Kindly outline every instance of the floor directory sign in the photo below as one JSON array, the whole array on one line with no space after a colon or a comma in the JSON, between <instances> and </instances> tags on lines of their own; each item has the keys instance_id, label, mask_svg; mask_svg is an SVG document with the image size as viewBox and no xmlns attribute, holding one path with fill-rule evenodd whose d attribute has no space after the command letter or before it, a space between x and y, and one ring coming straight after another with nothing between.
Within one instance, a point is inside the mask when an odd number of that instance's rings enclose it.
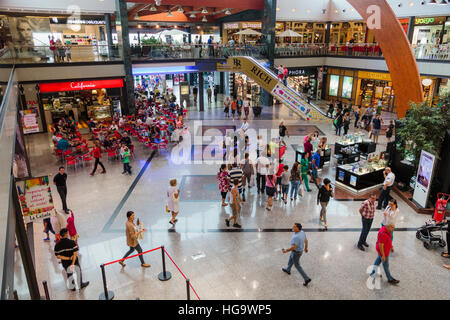
<instances>
[{"instance_id":1,"label":"floor directory sign","mask_svg":"<svg viewBox=\"0 0 450 320\"><path fill-rule=\"evenodd\" d=\"M422 150L417 175L413 198L414 201L424 208L426 207L426 203L427 201L431 183L431 179L432 179L435 161L435 156L427 152Z\"/></svg>"}]
</instances>

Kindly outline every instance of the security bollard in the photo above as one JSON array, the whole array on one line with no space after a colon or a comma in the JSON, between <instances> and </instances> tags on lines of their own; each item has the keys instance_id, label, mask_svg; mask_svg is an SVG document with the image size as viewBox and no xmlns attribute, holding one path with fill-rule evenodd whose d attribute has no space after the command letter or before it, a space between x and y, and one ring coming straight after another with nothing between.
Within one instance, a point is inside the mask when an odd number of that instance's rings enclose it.
<instances>
[{"instance_id":1,"label":"security bollard","mask_svg":"<svg viewBox=\"0 0 450 320\"><path fill-rule=\"evenodd\" d=\"M186 279L186 284L187 296L187 300L190 300L190 280L188 279Z\"/></svg>"},{"instance_id":2,"label":"security bollard","mask_svg":"<svg viewBox=\"0 0 450 320\"><path fill-rule=\"evenodd\" d=\"M105 267L103 263L100 267L101 267L102 275L103 282L104 292L99 295L99 300L111 300L114 298L114 294L113 291L109 291L107 288L105 271Z\"/></svg>"},{"instance_id":3,"label":"security bollard","mask_svg":"<svg viewBox=\"0 0 450 320\"><path fill-rule=\"evenodd\" d=\"M162 258L162 262L163 272L159 273L158 278L159 280L163 281L167 281L167 280L171 279L172 276L170 272L168 271L166 271L165 258L165 254L164 247L162 244L161 248Z\"/></svg>"}]
</instances>

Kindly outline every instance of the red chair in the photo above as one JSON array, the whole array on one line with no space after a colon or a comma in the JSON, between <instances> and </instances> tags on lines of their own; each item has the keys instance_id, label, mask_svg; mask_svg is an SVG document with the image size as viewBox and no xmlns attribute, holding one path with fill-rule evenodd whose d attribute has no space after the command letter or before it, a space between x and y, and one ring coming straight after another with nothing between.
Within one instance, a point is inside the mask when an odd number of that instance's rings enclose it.
<instances>
[{"instance_id":1,"label":"red chair","mask_svg":"<svg viewBox=\"0 0 450 320\"><path fill-rule=\"evenodd\" d=\"M89 153L87 153L86 155L85 153L82 157L82 158L83 168L85 164L88 164L93 161L93 157L89 155Z\"/></svg>"},{"instance_id":2,"label":"red chair","mask_svg":"<svg viewBox=\"0 0 450 320\"><path fill-rule=\"evenodd\" d=\"M55 152L56 157L60 160L59 161L63 162L64 156L63 151L60 149L56 149L54 150Z\"/></svg>"},{"instance_id":3,"label":"red chair","mask_svg":"<svg viewBox=\"0 0 450 320\"><path fill-rule=\"evenodd\" d=\"M67 156L66 159L66 165L68 169L71 165L76 171L77 164L78 166L78 161L75 156Z\"/></svg>"}]
</instances>

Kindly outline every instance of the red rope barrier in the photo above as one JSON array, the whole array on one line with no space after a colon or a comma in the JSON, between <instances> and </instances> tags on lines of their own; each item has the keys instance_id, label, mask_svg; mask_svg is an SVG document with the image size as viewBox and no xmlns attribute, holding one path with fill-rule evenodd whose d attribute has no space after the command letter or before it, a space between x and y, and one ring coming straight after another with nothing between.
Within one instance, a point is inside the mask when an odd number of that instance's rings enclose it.
<instances>
[{"instance_id":1,"label":"red rope barrier","mask_svg":"<svg viewBox=\"0 0 450 320\"><path fill-rule=\"evenodd\" d=\"M118 260L103 264L105 265L103 266L106 266L112 264L129 259L145 254L153 251L161 249L161 247L157 247L159 248L155 248L141 253Z\"/></svg>"},{"instance_id":2,"label":"red rope barrier","mask_svg":"<svg viewBox=\"0 0 450 320\"><path fill-rule=\"evenodd\" d=\"M175 266L185 279L187 279L186 277L177 265L173 260L171 257L164 248L163 251L164 249L164 251ZM198 299L199 301L200 299L198 295L193 287L191 282L189 282L189 285L194 292Z\"/></svg>"}]
</instances>

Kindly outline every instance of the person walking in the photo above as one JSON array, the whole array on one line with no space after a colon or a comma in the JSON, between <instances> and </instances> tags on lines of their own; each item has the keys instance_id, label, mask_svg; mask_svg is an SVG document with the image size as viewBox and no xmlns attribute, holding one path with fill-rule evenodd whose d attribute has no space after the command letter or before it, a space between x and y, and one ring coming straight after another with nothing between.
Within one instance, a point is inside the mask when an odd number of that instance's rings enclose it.
<instances>
[{"instance_id":1,"label":"person walking","mask_svg":"<svg viewBox=\"0 0 450 320\"><path fill-rule=\"evenodd\" d=\"M46 238L42 239L45 241L50 241L49 232L50 232L54 235L55 235L55 231L54 231L52 226L50 217L43 219L44 228L43 232L46 234ZM56 243L56 240L55 241Z\"/></svg>"},{"instance_id":2,"label":"person walking","mask_svg":"<svg viewBox=\"0 0 450 320\"><path fill-rule=\"evenodd\" d=\"M59 233L60 233L61 239L55 244L54 251L56 257L61 260L61 264L66 272L68 280L72 280L70 283L72 291L75 291L77 286L73 277L73 273L77 271L77 278L79 275L79 290L83 289L89 285L89 281L83 282L82 279L82 274L80 264L79 265L78 252L79 248L75 241L69 239L69 233L67 228L62 228Z\"/></svg>"},{"instance_id":3,"label":"person walking","mask_svg":"<svg viewBox=\"0 0 450 320\"><path fill-rule=\"evenodd\" d=\"M212 91L210 86L209 85L207 89L208 103L210 104L212 101Z\"/></svg>"},{"instance_id":4,"label":"person walking","mask_svg":"<svg viewBox=\"0 0 450 320\"><path fill-rule=\"evenodd\" d=\"M62 213L60 210L55 210L55 215L51 216L50 218L51 226L55 233L55 241L56 243L60 241L61 237L60 231L67 226L67 215Z\"/></svg>"},{"instance_id":5,"label":"person walking","mask_svg":"<svg viewBox=\"0 0 450 320\"><path fill-rule=\"evenodd\" d=\"M241 96L239 96L237 100L237 114L239 119L241 118L242 112L243 102Z\"/></svg>"},{"instance_id":6,"label":"person walking","mask_svg":"<svg viewBox=\"0 0 450 320\"><path fill-rule=\"evenodd\" d=\"M320 179L318 176L318 171L320 167L320 155L321 149L319 148L318 147L312 158L311 165L311 174L314 180L313 180L319 190L320 181Z\"/></svg>"},{"instance_id":7,"label":"person walking","mask_svg":"<svg viewBox=\"0 0 450 320\"><path fill-rule=\"evenodd\" d=\"M302 158L300 162L301 178L305 186L307 192L311 192L312 191L309 186L308 178L309 162L307 153L306 153L302 155Z\"/></svg>"},{"instance_id":8,"label":"person walking","mask_svg":"<svg viewBox=\"0 0 450 320\"><path fill-rule=\"evenodd\" d=\"M362 229L359 240L357 246L361 251L365 251L364 247L369 247L366 241L374 218L376 196L373 192L368 199L364 201L359 210L362 218Z\"/></svg>"},{"instance_id":9,"label":"person walking","mask_svg":"<svg viewBox=\"0 0 450 320\"><path fill-rule=\"evenodd\" d=\"M334 111L335 108L333 103L331 102L329 105L329 107L327 111L327 117L331 117L332 119Z\"/></svg>"},{"instance_id":10,"label":"person walking","mask_svg":"<svg viewBox=\"0 0 450 320\"><path fill-rule=\"evenodd\" d=\"M386 167L383 173L385 179L381 188L377 206L376 210L380 210L386 208L387 204L388 204L390 195L390 191L395 181L395 174L393 173L392 172L390 167Z\"/></svg>"},{"instance_id":11,"label":"person walking","mask_svg":"<svg viewBox=\"0 0 450 320\"><path fill-rule=\"evenodd\" d=\"M123 151L122 157L123 159L123 170L122 174L128 173L130 175L132 174L131 170L130 161L130 154L129 150L127 146L124 146Z\"/></svg>"},{"instance_id":12,"label":"person walking","mask_svg":"<svg viewBox=\"0 0 450 320\"><path fill-rule=\"evenodd\" d=\"M343 121L344 135L347 135L349 129L350 123L350 116L348 112L347 112L344 114Z\"/></svg>"},{"instance_id":13,"label":"person walking","mask_svg":"<svg viewBox=\"0 0 450 320\"><path fill-rule=\"evenodd\" d=\"M294 233L291 240L290 244L292 246L288 249L282 249L282 252L285 253L291 252L288 264L286 268L282 268L282 271L290 275L291 271L292 265L294 265L301 275L303 277L304 281L303 285L306 286L311 282L311 278L306 274L300 264L300 257L302 256L303 252L308 253L308 241L305 233L302 229L302 225L299 223L295 223L292 229Z\"/></svg>"},{"instance_id":14,"label":"person walking","mask_svg":"<svg viewBox=\"0 0 450 320\"><path fill-rule=\"evenodd\" d=\"M233 181L238 180L239 184L238 185L239 193L242 194L242 202L245 202L245 195L243 192L243 186L244 174L242 169L238 165L236 161L234 161L232 165L232 169L228 172L230 181Z\"/></svg>"},{"instance_id":15,"label":"person walking","mask_svg":"<svg viewBox=\"0 0 450 320\"><path fill-rule=\"evenodd\" d=\"M290 193L290 201L297 200L298 190L302 180L301 175L301 174L298 162L295 162L291 170L290 174L290 178L289 178L291 186Z\"/></svg>"},{"instance_id":16,"label":"person walking","mask_svg":"<svg viewBox=\"0 0 450 320\"><path fill-rule=\"evenodd\" d=\"M241 201L239 189L239 183L240 183L238 179L234 179L233 182L233 186L231 190L230 202L230 206L232 210L232 216L226 219L225 220L226 226L229 227L230 225L230 221L233 220L233 227L237 228L241 228L241 225L238 224L238 220L240 216L241 205Z\"/></svg>"},{"instance_id":17,"label":"person walking","mask_svg":"<svg viewBox=\"0 0 450 320\"><path fill-rule=\"evenodd\" d=\"M257 172L256 178L258 195L260 193L264 194L266 182L266 176L268 173L268 168L270 164L270 162L268 158L262 155L261 155L257 158L256 165L256 174Z\"/></svg>"},{"instance_id":18,"label":"person walking","mask_svg":"<svg viewBox=\"0 0 450 320\"><path fill-rule=\"evenodd\" d=\"M227 96L224 101L224 109L225 117L230 117L230 108L231 102L229 97Z\"/></svg>"},{"instance_id":19,"label":"person walking","mask_svg":"<svg viewBox=\"0 0 450 320\"><path fill-rule=\"evenodd\" d=\"M230 190L230 182L229 178L228 173L226 170L226 164L222 164L218 173L217 176L216 176L219 182L219 189L221 193L222 201L222 206L226 206L229 205L225 202L227 194Z\"/></svg>"},{"instance_id":20,"label":"person walking","mask_svg":"<svg viewBox=\"0 0 450 320\"><path fill-rule=\"evenodd\" d=\"M245 97L243 103L244 114L247 119L249 115L250 106L250 103L247 97Z\"/></svg>"},{"instance_id":21,"label":"person walking","mask_svg":"<svg viewBox=\"0 0 450 320\"><path fill-rule=\"evenodd\" d=\"M233 120L235 119L235 115L237 107L237 102L233 99L231 102L231 111Z\"/></svg>"},{"instance_id":22,"label":"person walking","mask_svg":"<svg viewBox=\"0 0 450 320\"><path fill-rule=\"evenodd\" d=\"M284 121L281 121L279 125L279 131L280 141L284 141L286 136L287 135L289 139L289 133L285 125L284 126Z\"/></svg>"},{"instance_id":23,"label":"person walking","mask_svg":"<svg viewBox=\"0 0 450 320\"><path fill-rule=\"evenodd\" d=\"M217 102L218 96L218 86L216 85L214 85L214 91L213 89L214 97L215 102Z\"/></svg>"},{"instance_id":24,"label":"person walking","mask_svg":"<svg viewBox=\"0 0 450 320\"><path fill-rule=\"evenodd\" d=\"M390 120L390 125L389 123L388 130L386 132L386 138L388 143L390 142L392 137L395 133L395 128L394 121L392 120Z\"/></svg>"},{"instance_id":25,"label":"person walking","mask_svg":"<svg viewBox=\"0 0 450 320\"><path fill-rule=\"evenodd\" d=\"M374 263L374 267L370 275L370 276L374 277L376 270L375 270L382 262L386 276L388 280L388 283L393 284L398 284L400 281L392 277L390 273L389 264L389 256L392 249L392 233L396 225L391 224L382 227L379 231L377 239L376 248L378 255Z\"/></svg>"},{"instance_id":26,"label":"person walking","mask_svg":"<svg viewBox=\"0 0 450 320\"><path fill-rule=\"evenodd\" d=\"M247 184L248 186L248 190L250 190L251 186L251 181L252 177L254 174L254 167L252 162L250 161L248 152L245 153L245 158L242 164L241 163L241 168L243 172L244 176L243 177L243 191L245 194L245 188Z\"/></svg>"},{"instance_id":27,"label":"person walking","mask_svg":"<svg viewBox=\"0 0 450 320\"><path fill-rule=\"evenodd\" d=\"M283 173L281 175L281 184L282 200L283 200L286 205L287 203L287 199L289 191L290 178L289 167L288 165L284 165L283 169Z\"/></svg>"},{"instance_id":28,"label":"person walking","mask_svg":"<svg viewBox=\"0 0 450 320\"><path fill-rule=\"evenodd\" d=\"M319 190L317 198L317 205L321 204L319 205L321 206L320 217L320 221L322 221L324 225L324 230L327 230L328 224L327 225L326 209L329 202L330 198L334 196L332 187L331 186L331 181L327 178L325 178L322 185Z\"/></svg>"},{"instance_id":29,"label":"person walking","mask_svg":"<svg viewBox=\"0 0 450 320\"><path fill-rule=\"evenodd\" d=\"M381 224L382 228L384 226L391 225L389 224L395 225L396 223L396 219L399 213L399 211L396 199L391 199L383 214L383 220ZM393 253L394 251L393 246L391 250ZM392 232L392 239L393 237L393 230Z\"/></svg>"},{"instance_id":30,"label":"person walking","mask_svg":"<svg viewBox=\"0 0 450 320\"><path fill-rule=\"evenodd\" d=\"M180 191L177 187L177 181L176 179L172 179L169 183L170 185L167 192L168 202L168 208L172 215L172 219L168 222L174 226L178 219L176 219L177 216L179 212L179 199Z\"/></svg>"},{"instance_id":31,"label":"person walking","mask_svg":"<svg viewBox=\"0 0 450 320\"><path fill-rule=\"evenodd\" d=\"M79 237L75 225L74 215L72 210L69 210L65 213L68 215L67 222L67 228L69 233L70 239L74 241L78 244L77 241Z\"/></svg>"},{"instance_id":32,"label":"person walking","mask_svg":"<svg viewBox=\"0 0 450 320\"><path fill-rule=\"evenodd\" d=\"M54 177L53 181L57 188L58 193L60 196L62 203L63 209L66 213L68 211L66 199L67 199L67 184L66 186L67 179L67 174L65 173L65 169L63 166L59 167L59 171Z\"/></svg>"},{"instance_id":33,"label":"person walking","mask_svg":"<svg viewBox=\"0 0 450 320\"><path fill-rule=\"evenodd\" d=\"M100 144L98 140L95 141L95 146L91 153L95 160L93 171L89 174L92 176L94 175L98 166L99 164L103 170L101 173L104 174L106 173L105 167L104 166L100 160L101 158L101 149Z\"/></svg>"},{"instance_id":34,"label":"person walking","mask_svg":"<svg viewBox=\"0 0 450 320\"><path fill-rule=\"evenodd\" d=\"M277 178L275 174L267 174L266 177L266 193L268 197L268 202L266 206L266 210L271 211L272 207L272 200L275 194L276 190L276 178Z\"/></svg>"},{"instance_id":35,"label":"person walking","mask_svg":"<svg viewBox=\"0 0 450 320\"><path fill-rule=\"evenodd\" d=\"M341 129L343 125L343 116L342 112L339 112L338 110L338 112L333 123L335 127L336 131L336 135L340 136L341 132Z\"/></svg>"},{"instance_id":36,"label":"person walking","mask_svg":"<svg viewBox=\"0 0 450 320\"><path fill-rule=\"evenodd\" d=\"M354 127L355 129L358 128L358 122L361 116L361 106L358 106L356 111L354 112L355 118Z\"/></svg>"},{"instance_id":37,"label":"person walking","mask_svg":"<svg viewBox=\"0 0 450 320\"><path fill-rule=\"evenodd\" d=\"M147 230L144 228L136 232L136 226L134 222L135 214L133 211L128 211L126 214L127 218L126 227L126 231L127 245L130 249L123 257L119 263L123 267L127 266L126 265L123 260L129 256L135 250L140 254L142 253L142 249L138 241L138 236ZM146 268L151 266L145 262L143 258L143 255L139 255L140 263L141 261L141 266Z\"/></svg>"},{"instance_id":38,"label":"person walking","mask_svg":"<svg viewBox=\"0 0 450 320\"><path fill-rule=\"evenodd\" d=\"M192 91L194 98L194 102L195 106L197 104L198 90L197 86L194 86L193 90Z\"/></svg>"},{"instance_id":39,"label":"person walking","mask_svg":"<svg viewBox=\"0 0 450 320\"><path fill-rule=\"evenodd\" d=\"M373 141L378 144L378 140L381 128L381 119L379 114L377 114L375 118L372 121L372 125L371 132L372 130Z\"/></svg>"}]
</instances>

